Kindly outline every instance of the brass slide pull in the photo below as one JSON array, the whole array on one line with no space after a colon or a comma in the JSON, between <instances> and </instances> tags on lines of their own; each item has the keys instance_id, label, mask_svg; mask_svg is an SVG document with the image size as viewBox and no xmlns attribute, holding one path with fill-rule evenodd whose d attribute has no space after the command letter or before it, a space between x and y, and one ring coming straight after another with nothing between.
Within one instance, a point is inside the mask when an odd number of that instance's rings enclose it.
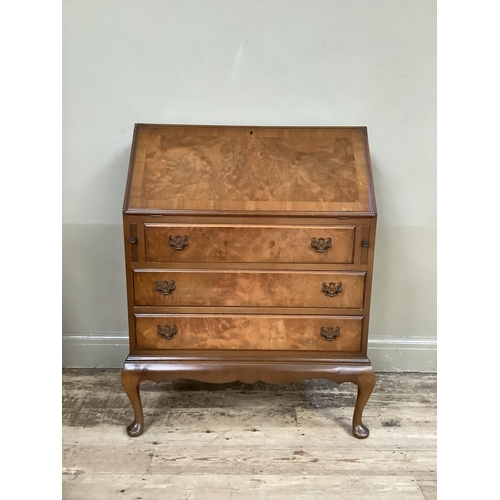
<instances>
[{"instance_id":1,"label":"brass slide pull","mask_svg":"<svg viewBox=\"0 0 500 500\"><path fill-rule=\"evenodd\" d=\"M330 297L334 297L339 294L342 290L342 282L336 283L333 282L329 283L324 282L322 287L322 291L327 295Z\"/></svg>"},{"instance_id":2,"label":"brass slide pull","mask_svg":"<svg viewBox=\"0 0 500 500\"><path fill-rule=\"evenodd\" d=\"M170 293L176 289L175 281L171 280L173 281L156 281L155 288L156 291L163 295L169 295Z\"/></svg>"},{"instance_id":3,"label":"brass slide pull","mask_svg":"<svg viewBox=\"0 0 500 500\"><path fill-rule=\"evenodd\" d=\"M316 249L317 252L322 253L326 252L332 246L331 239L332 238L327 238L326 240L323 238L312 238L311 241L311 247L315 249Z\"/></svg>"},{"instance_id":4,"label":"brass slide pull","mask_svg":"<svg viewBox=\"0 0 500 500\"><path fill-rule=\"evenodd\" d=\"M339 337L340 335L340 328L338 327L321 327L320 334L323 337L328 341L333 341Z\"/></svg>"},{"instance_id":5,"label":"brass slide pull","mask_svg":"<svg viewBox=\"0 0 500 500\"><path fill-rule=\"evenodd\" d=\"M169 245L172 246L174 250L182 250L185 246L189 245L188 236L178 236L172 237L174 236L169 236Z\"/></svg>"},{"instance_id":6,"label":"brass slide pull","mask_svg":"<svg viewBox=\"0 0 500 500\"><path fill-rule=\"evenodd\" d=\"M169 325L158 325L157 330L158 335L167 340L172 339L172 337L178 333L178 330L176 325L175 324L171 326Z\"/></svg>"}]
</instances>

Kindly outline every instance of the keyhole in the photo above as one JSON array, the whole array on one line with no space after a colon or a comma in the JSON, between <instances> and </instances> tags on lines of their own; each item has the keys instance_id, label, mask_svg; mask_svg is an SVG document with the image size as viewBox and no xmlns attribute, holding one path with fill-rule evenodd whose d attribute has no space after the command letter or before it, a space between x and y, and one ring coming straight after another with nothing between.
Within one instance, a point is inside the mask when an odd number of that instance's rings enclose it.
<instances>
[{"instance_id":1,"label":"keyhole","mask_svg":"<svg viewBox=\"0 0 500 500\"><path fill-rule=\"evenodd\" d=\"M253 135L253 131L250 131L250 135Z\"/></svg>"}]
</instances>

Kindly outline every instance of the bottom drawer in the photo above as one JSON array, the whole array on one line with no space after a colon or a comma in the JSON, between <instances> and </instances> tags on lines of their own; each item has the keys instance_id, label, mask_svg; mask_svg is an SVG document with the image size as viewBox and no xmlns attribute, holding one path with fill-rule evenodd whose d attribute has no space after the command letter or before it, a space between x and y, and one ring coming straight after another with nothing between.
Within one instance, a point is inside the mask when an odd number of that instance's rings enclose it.
<instances>
[{"instance_id":1,"label":"bottom drawer","mask_svg":"<svg viewBox=\"0 0 500 500\"><path fill-rule=\"evenodd\" d=\"M158 349L223 349L246 350L295 350L359 352L361 348L362 326L363 317L359 316L295 316L259 315L213 315L136 315L135 320L137 349L143 350Z\"/></svg>"}]
</instances>

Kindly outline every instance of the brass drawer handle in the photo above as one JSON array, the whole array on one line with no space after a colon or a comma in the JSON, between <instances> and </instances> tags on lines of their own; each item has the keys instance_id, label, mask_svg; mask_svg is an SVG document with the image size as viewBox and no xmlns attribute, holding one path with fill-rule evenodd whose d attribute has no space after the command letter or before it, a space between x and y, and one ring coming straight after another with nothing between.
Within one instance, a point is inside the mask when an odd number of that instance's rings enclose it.
<instances>
[{"instance_id":1,"label":"brass drawer handle","mask_svg":"<svg viewBox=\"0 0 500 500\"><path fill-rule=\"evenodd\" d=\"M160 294L164 295L168 295L176 289L175 281L171 280L173 281L156 281L155 286L155 290L159 292Z\"/></svg>"},{"instance_id":2,"label":"brass drawer handle","mask_svg":"<svg viewBox=\"0 0 500 500\"><path fill-rule=\"evenodd\" d=\"M339 294L342 290L342 282L336 283L333 282L329 283L324 282L322 287L322 291L328 296L330 297L334 297Z\"/></svg>"},{"instance_id":3,"label":"brass drawer handle","mask_svg":"<svg viewBox=\"0 0 500 500\"><path fill-rule=\"evenodd\" d=\"M339 337L340 335L340 328L338 327L321 327L320 334L323 337L328 341L333 341Z\"/></svg>"},{"instance_id":4,"label":"brass drawer handle","mask_svg":"<svg viewBox=\"0 0 500 500\"><path fill-rule=\"evenodd\" d=\"M182 250L185 246L189 245L188 236L178 236L172 237L174 236L169 236L169 245L172 246L174 250Z\"/></svg>"},{"instance_id":5,"label":"brass drawer handle","mask_svg":"<svg viewBox=\"0 0 500 500\"><path fill-rule=\"evenodd\" d=\"M172 339L172 337L178 333L178 330L176 325L175 324L171 326L169 325L158 325L157 330L158 335L167 340Z\"/></svg>"},{"instance_id":6,"label":"brass drawer handle","mask_svg":"<svg viewBox=\"0 0 500 500\"><path fill-rule=\"evenodd\" d=\"M326 240L323 238L312 238L311 241L311 247L315 249L316 249L317 252L322 253L326 252L332 246L331 239L332 238L327 238Z\"/></svg>"}]
</instances>

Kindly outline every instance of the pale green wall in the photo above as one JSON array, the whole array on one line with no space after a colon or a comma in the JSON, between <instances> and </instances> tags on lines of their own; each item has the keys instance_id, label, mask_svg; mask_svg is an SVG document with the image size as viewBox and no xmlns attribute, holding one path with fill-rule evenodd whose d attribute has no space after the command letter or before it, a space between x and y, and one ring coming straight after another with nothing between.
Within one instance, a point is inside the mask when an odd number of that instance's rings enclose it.
<instances>
[{"instance_id":1,"label":"pale green wall","mask_svg":"<svg viewBox=\"0 0 500 500\"><path fill-rule=\"evenodd\" d=\"M164 0L66 0L63 5L63 364L67 366L120 366L127 353L127 329L121 210L134 122L266 125L366 125L368 129L379 215L370 335L370 356L377 370L436 370L436 1L420 0L271 1L193 0L188 2Z\"/></svg>"}]
</instances>

